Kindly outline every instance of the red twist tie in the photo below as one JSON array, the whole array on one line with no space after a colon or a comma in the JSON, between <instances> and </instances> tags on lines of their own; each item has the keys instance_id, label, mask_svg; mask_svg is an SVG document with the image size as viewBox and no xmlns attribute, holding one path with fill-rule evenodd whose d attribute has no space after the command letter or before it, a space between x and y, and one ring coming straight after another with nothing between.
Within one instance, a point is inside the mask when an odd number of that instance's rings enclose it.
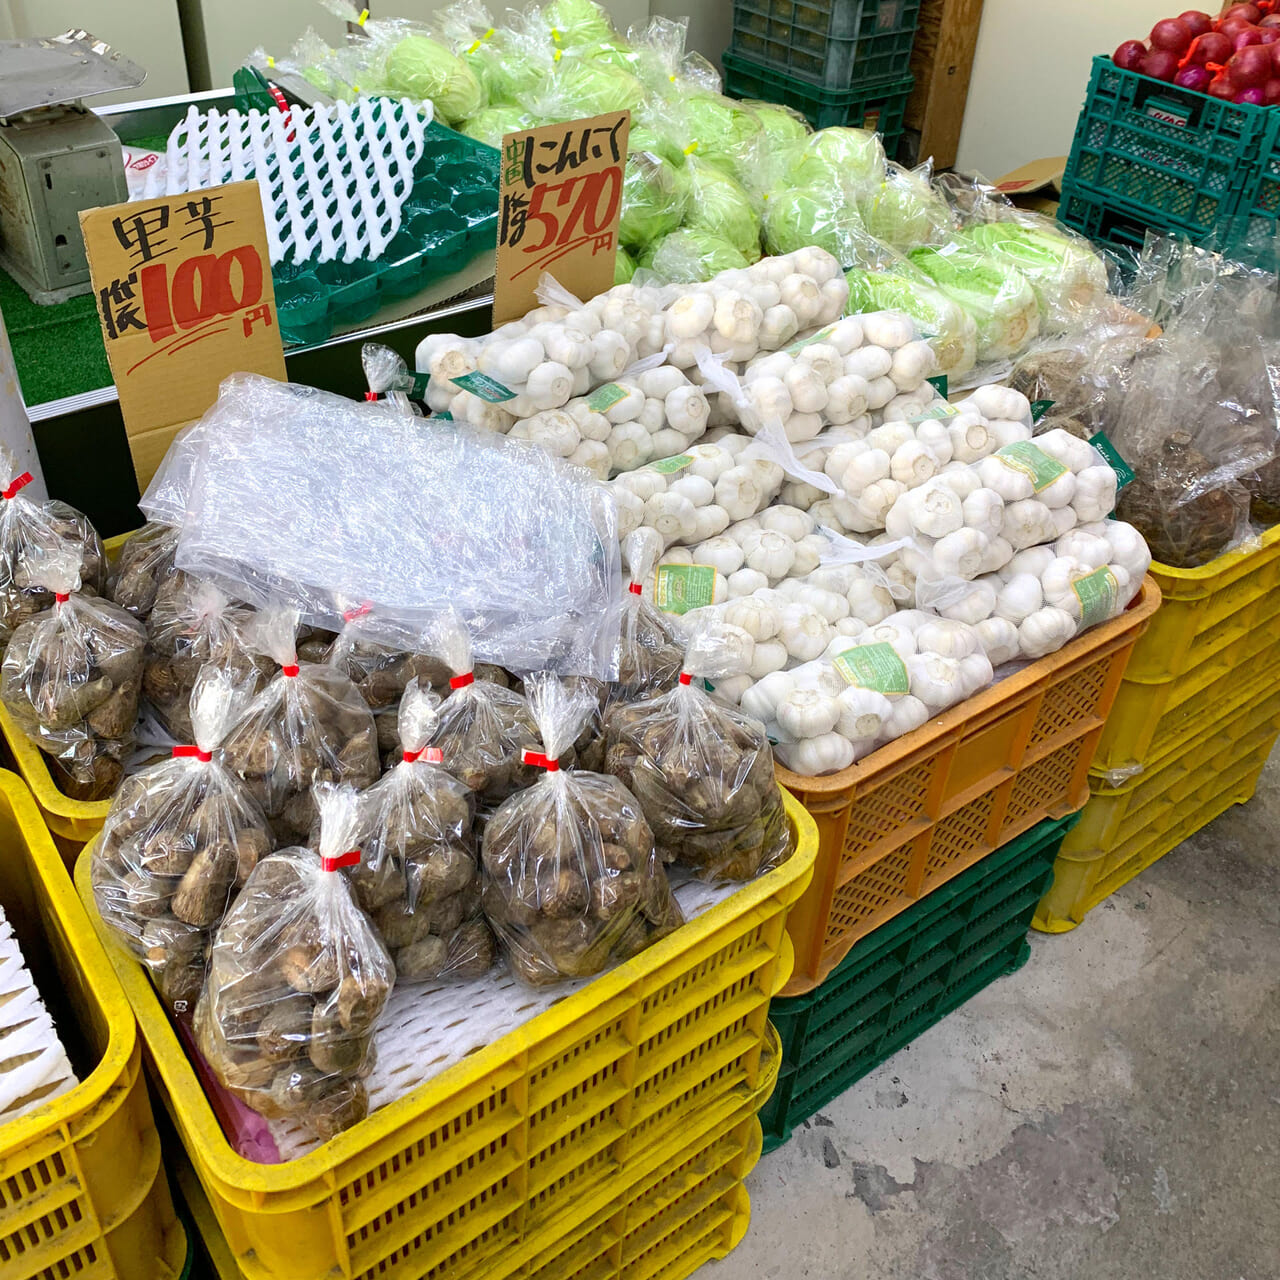
<instances>
[{"instance_id":1,"label":"red twist tie","mask_svg":"<svg viewBox=\"0 0 1280 1280\"><path fill-rule=\"evenodd\" d=\"M450 685L452 689L459 689L471 684L474 682L474 672L467 672L463 674L454 676L450 678Z\"/></svg>"},{"instance_id":2,"label":"red twist tie","mask_svg":"<svg viewBox=\"0 0 1280 1280\"><path fill-rule=\"evenodd\" d=\"M640 583L636 582L629 583L628 589L630 593L637 595L642 595L642 587Z\"/></svg>"},{"instance_id":3,"label":"red twist tie","mask_svg":"<svg viewBox=\"0 0 1280 1280\"><path fill-rule=\"evenodd\" d=\"M371 612L372 606L370 602L367 601L354 608L343 613L344 622L350 623L356 619L367 615Z\"/></svg>"},{"instance_id":4,"label":"red twist tie","mask_svg":"<svg viewBox=\"0 0 1280 1280\"><path fill-rule=\"evenodd\" d=\"M681 671L679 675L679 683L682 685L690 685L692 677L688 672Z\"/></svg>"},{"instance_id":5,"label":"red twist tie","mask_svg":"<svg viewBox=\"0 0 1280 1280\"><path fill-rule=\"evenodd\" d=\"M364 398L366 402L376 402L379 398L378 393L370 390L365 392Z\"/></svg>"},{"instance_id":6,"label":"red twist tie","mask_svg":"<svg viewBox=\"0 0 1280 1280\"><path fill-rule=\"evenodd\" d=\"M442 763L443 757L442 749L435 747L425 747L417 751L404 750L403 755L403 761L411 763L422 761L427 763L436 764Z\"/></svg>"},{"instance_id":7,"label":"red twist tie","mask_svg":"<svg viewBox=\"0 0 1280 1280\"><path fill-rule=\"evenodd\" d=\"M321 870L328 872L332 872L344 867L358 865L361 859L361 851L357 849L334 856L321 856Z\"/></svg>"},{"instance_id":8,"label":"red twist tie","mask_svg":"<svg viewBox=\"0 0 1280 1280\"><path fill-rule=\"evenodd\" d=\"M62 592L55 592L55 601L59 604L67 602L70 598L70 593Z\"/></svg>"},{"instance_id":9,"label":"red twist tie","mask_svg":"<svg viewBox=\"0 0 1280 1280\"><path fill-rule=\"evenodd\" d=\"M542 768L550 772L556 772L560 770L558 759L550 757L542 753L535 752L528 749L524 749L521 756L522 762L528 765Z\"/></svg>"},{"instance_id":10,"label":"red twist tie","mask_svg":"<svg viewBox=\"0 0 1280 1280\"><path fill-rule=\"evenodd\" d=\"M201 749L197 746L191 745L173 746L172 755L178 758L195 758L203 762L211 762L213 753Z\"/></svg>"},{"instance_id":11,"label":"red twist tie","mask_svg":"<svg viewBox=\"0 0 1280 1280\"><path fill-rule=\"evenodd\" d=\"M289 665L282 665L281 670L283 675L290 678L297 677L301 668L296 664Z\"/></svg>"},{"instance_id":12,"label":"red twist tie","mask_svg":"<svg viewBox=\"0 0 1280 1280\"><path fill-rule=\"evenodd\" d=\"M13 479L7 488L0 492L0 497L7 500L13 498L23 487L32 482L34 476L29 472L25 472Z\"/></svg>"}]
</instances>

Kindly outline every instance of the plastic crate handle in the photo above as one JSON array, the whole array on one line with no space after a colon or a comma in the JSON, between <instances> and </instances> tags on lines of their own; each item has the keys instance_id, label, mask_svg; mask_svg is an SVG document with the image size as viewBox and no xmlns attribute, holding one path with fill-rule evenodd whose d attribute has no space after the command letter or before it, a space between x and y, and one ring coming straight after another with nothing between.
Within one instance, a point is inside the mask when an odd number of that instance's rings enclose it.
<instances>
[{"instance_id":1,"label":"plastic crate handle","mask_svg":"<svg viewBox=\"0 0 1280 1280\"><path fill-rule=\"evenodd\" d=\"M1160 122L1184 129L1189 127L1194 113L1188 109L1187 104L1176 100L1153 94L1145 99L1141 109L1145 115Z\"/></svg>"}]
</instances>

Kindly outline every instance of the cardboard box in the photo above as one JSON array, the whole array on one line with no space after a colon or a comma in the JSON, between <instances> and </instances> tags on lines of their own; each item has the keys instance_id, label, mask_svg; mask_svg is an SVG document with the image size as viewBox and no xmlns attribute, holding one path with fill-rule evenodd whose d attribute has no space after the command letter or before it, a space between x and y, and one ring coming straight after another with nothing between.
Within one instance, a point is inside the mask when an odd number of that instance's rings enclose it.
<instances>
[{"instance_id":1,"label":"cardboard box","mask_svg":"<svg viewBox=\"0 0 1280 1280\"><path fill-rule=\"evenodd\" d=\"M995 186L1019 207L1051 217L1056 216L1061 194L1061 185L1068 157L1062 156L1034 160L996 180Z\"/></svg>"}]
</instances>

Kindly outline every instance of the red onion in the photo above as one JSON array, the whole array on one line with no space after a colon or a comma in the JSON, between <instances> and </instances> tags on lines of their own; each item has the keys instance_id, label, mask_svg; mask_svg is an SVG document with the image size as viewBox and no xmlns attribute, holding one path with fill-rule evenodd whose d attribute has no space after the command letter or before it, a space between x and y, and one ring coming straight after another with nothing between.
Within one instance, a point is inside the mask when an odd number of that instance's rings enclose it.
<instances>
[{"instance_id":1,"label":"red onion","mask_svg":"<svg viewBox=\"0 0 1280 1280\"><path fill-rule=\"evenodd\" d=\"M1263 89L1256 87L1251 87L1240 92L1234 97L1233 101L1238 104L1245 104L1261 106L1265 104L1265 98Z\"/></svg>"},{"instance_id":2,"label":"red onion","mask_svg":"<svg viewBox=\"0 0 1280 1280\"><path fill-rule=\"evenodd\" d=\"M1221 22L1216 30L1232 41L1242 32L1254 29L1254 24L1238 19Z\"/></svg>"},{"instance_id":3,"label":"red onion","mask_svg":"<svg viewBox=\"0 0 1280 1280\"><path fill-rule=\"evenodd\" d=\"M1262 16L1261 10L1255 5L1251 3L1239 3L1231 6L1222 13L1222 21L1227 21L1235 19L1242 19L1252 24L1258 23Z\"/></svg>"},{"instance_id":4,"label":"red onion","mask_svg":"<svg viewBox=\"0 0 1280 1280\"><path fill-rule=\"evenodd\" d=\"M1178 19L1167 19L1156 22L1150 33L1150 44L1153 49L1164 49L1180 55L1187 49L1193 36L1189 28Z\"/></svg>"},{"instance_id":5,"label":"red onion","mask_svg":"<svg viewBox=\"0 0 1280 1280\"><path fill-rule=\"evenodd\" d=\"M1280 40L1280 29L1274 27L1270 28L1261 29L1261 34L1258 43L1261 46L1273 45Z\"/></svg>"},{"instance_id":6,"label":"red onion","mask_svg":"<svg viewBox=\"0 0 1280 1280\"><path fill-rule=\"evenodd\" d=\"M1192 65L1185 68L1178 72L1174 83L1182 87L1202 93L1206 92L1209 85L1213 78L1212 74L1204 67Z\"/></svg>"},{"instance_id":7,"label":"red onion","mask_svg":"<svg viewBox=\"0 0 1280 1280\"><path fill-rule=\"evenodd\" d=\"M1272 45L1268 47L1272 58L1273 70L1273 75L1280 77L1280 48L1276 45Z\"/></svg>"},{"instance_id":8,"label":"red onion","mask_svg":"<svg viewBox=\"0 0 1280 1280\"><path fill-rule=\"evenodd\" d=\"M1272 75L1273 66L1271 53L1264 47L1251 46L1240 50L1230 59L1225 68L1227 77L1238 90L1262 86Z\"/></svg>"},{"instance_id":9,"label":"red onion","mask_svg":"<svg viewBox=\"0 0 1280 1280\"><path fill-rule=\"evenodd\" d=\"M1263 18L1258 25L1263 29L1270 29L1276 27L1280 27L1280 15L1272 14Z\"/></svg>"},{"instance_id":10,"label":"red onion","mask_svg":"<svg viewBox=\"0 0 1280 1280\"><path fill-rule=\"evenodd\" d=\"M1255 27L1251 27L1236 34L1232 42L1234 51L1260 44L1262 36L1262 29Z\"/></svg>"},{"instance_id":11,"label":"red onion","mask_svg":"<svg viewBox=\"0 0 1280 1280\"><path fill-rule=\"evenodd\" d=\"M1204 65L1210 62L1225 63L1234 51L1230 40L1220 32L1209 32L1196 38L1188 54L1191 61L1198 65Z\"/></svg>"},{"instance_id":12,"label":"red onion","mask_svg":"<svg viewBox=\"0 0 1280 1280\"><path fill-rule=\"evenodd\" d=\"M1265 104L1269 106L1280 105L1280 78L1269 79L1263 88Z\"/></svg>"},{"instance_id":13,"label":"red onion","mask_svg":"<svg viewBox=\"0 0 1280 1280\"><path fill-rule=\"evenodd\" d=\"M1237 91L1224 74L1218 74L1211 82L1206 91L1209 96L1226 100L1233 100Z\"/></svg>"},{"instance_id":14,"label":"red onion","mask_svg":"<svg viewBox=\"0 0 1280 1280\"><path fill-rule=\"evenodd\" d=\"M1212 20L1209 15L1201 11L1189 10L1179 15L1178 20L1184 24L1191 31L1193 38L1207 33L1212 30Z\"/></svg>"},{"instance_id":15,"label":"red onion","mask_svg":"<svg viewBox=\"0 0 1280 1280\"><path fill-rule=\"evenodd\" d=\"M1142 42L1135 40L1128 40L1119 45L1113 55L1113 63L1125 71L1140 71L1147 52L1146 46Z\"/></svg>"},{"instance_id":16,"label":"red onion","mask_svg":"<svg viewBox=\"0 0 1280 1280\"><path fill-rule=\"evenodd\" d=\"M1178 55L1166 50L1154 49L1146 53L1140 69L1142 73L1155 79L1172 82L1178 71ZM1236 88L1242 88L1247 86L1237 84Z\"/></svg>"}]
</instances>

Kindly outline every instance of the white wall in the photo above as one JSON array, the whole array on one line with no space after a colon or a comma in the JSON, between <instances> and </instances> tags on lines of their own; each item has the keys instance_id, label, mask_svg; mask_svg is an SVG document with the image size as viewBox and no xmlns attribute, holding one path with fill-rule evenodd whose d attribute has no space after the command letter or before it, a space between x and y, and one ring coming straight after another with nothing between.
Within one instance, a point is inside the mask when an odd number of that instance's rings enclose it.
<instances>
[{"instance_id":1,"label":"white wall","mask_svg":"<svg viewBox=\"0 0 1280 1280\"><path fill-rule=\"evenodd\" d=\"M1154 22L1195 6L1170 0L985 0L974 67L959 147L957 169L975 169L993 180L1035 158L1069 154L1077 117L1087 92L1093 54L1110 54L1123 39L1144 39ZM1216 0L1202 7L1215 10L1220 7Z\"/></svg>"}]
</instances>

